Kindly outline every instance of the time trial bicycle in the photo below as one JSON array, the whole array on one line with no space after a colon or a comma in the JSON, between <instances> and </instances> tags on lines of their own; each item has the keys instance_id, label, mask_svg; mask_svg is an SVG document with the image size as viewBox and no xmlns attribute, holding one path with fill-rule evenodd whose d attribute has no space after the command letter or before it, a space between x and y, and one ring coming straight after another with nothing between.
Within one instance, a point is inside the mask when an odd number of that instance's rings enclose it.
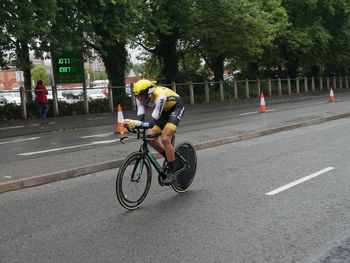
<instances>
[{"instance_id":1,"label":"time trial bicycle","mask_svg":"<svg viewBox=\"0 0 350 263\"><path fill-rule=\"evenodd\" d=\"M125 208L131 210L138 208L145 199L150 189L152 177L152 165L158 173L158 181L159 185L164 186L163 179L166 178L166 170L167 164L166 159L162 165L157 161L153 153L149 150L148 141L158 139L160 134L154 135L146 135L146 129L140 128L135 129L128 129L130 133L135 133L136 137L126 136L120 139L121 143L125 143L125 139L142 139L143 143L138 151L133 152L126 157L118 172L116 179L116 195L121 205ZM174 165L176 181L170 185L176 192L181 193L186 192L193 182L196 173L197 163L196 151L192 144L188 142L184 142L175 147L175 160ZM172 144L174 147L175 141L175 134L172 139Z\"/></svg>"}]
</instances>

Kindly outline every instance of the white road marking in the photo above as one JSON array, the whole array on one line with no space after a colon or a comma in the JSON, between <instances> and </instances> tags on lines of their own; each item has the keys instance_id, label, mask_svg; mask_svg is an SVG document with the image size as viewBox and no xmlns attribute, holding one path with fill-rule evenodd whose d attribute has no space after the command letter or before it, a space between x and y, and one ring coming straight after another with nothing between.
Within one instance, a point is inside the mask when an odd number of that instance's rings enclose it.
<instances>
[{"instance_id":1,"label":"white road marking","mask_svg":"<svg viewBox=\"0 0 350 263\"><path fill-rule=\"evenodd\" d=\"M265 194L268 195L274 195L281 192L286 190L292 187L302 183L320 175L336 168L332 167L328 167L326 168L321 170L317 172L310 175L304 177L300 179L283 186L267 193Z\"/></svg>"},{"instance_id":2,"label":"white road marking","mask_svg":"<svg viewBox=\"0 0 350 263\"><path fill-rule=\"evenodd\" d=\"M41 137L32 137L30 138L25 138L17 139L10 141L0 142L0 145L5 144L15 143L19 142L23 142L28 141L35 140Z\"/></svg>"},{"instance_id":3,"label":"white road marking","mask_svg":"<svg viewBox=\"0 0 350 263\"><path fill-rule=\"evenodd\" d=\"M39 126L41 124L28 124L30 125L26 125L29 127Z\"/></svg>"},{"instance_id":4,"label":"white road marking","mask_svg":"<svg viewBox=\"0 0 350 263\"><path fill-rule=\"evenodd\" d=\"M250 112L238 114L241 116L248 115L257 114L260 112L258 111L253 111L255 112ZM275 111L277 109L268 109L267 112L271 111Z\"/></svg>"},{"instance_id":5,"label":"white road marking","mask_svg":"<svg viewBox=\"0 0 350 263\"><path fill-rule=\"evenodd\" d=\"M240 116L249 115L256 114L259 112L255 111L254 112L250 112L239 114Z\"/></svg>"},{"instance_id":6,"label":"white road marking","mask_svg":"<svg viewBox=\"0 0 350 263\"><path fill-rule=\"evenodd\" d=\"M98 134L86 136L79 137L83 139L85 138L100 137L107 137L114 134L115 133L105 133L101 134Z\"/></svg>"},{"instance_id":7,"label":"white road marking","mask_svg":"<svg viewBox=\"0 0 350 263\"><path fill-rule=\"evenodd\" d=\"M20 126L13 126L0 128L0 130L15 129L22 128L26 127L22 125Z\"/></svg>"},{"instance_id":8,"label":"white road marking","mask_svg":"<svg viewBox=\"0 0 350 263\"><path fill-rule=\"evenodd\" d=\"M69 149L84 147L93 145L102 144L107 144L115 142L120 141L119 137L118 139L101 141L98 141L86 144L77 145L65 147L56 148L45 150L44 150L33 152L21 153L17 155L26 156L34 155L38 154L52 152L64 150Z\"/></svg>"},{"instance_id":9,"label":"white road marking","mask_svg":"<svg viewBox=\"0 0 350 263\"><path fill-rule=\"evenodd\" d=\"M88 121L102 119L106 119L106 117L95 117L93 118L89 118L87 119Z\"/></svg>"}]
</instances>

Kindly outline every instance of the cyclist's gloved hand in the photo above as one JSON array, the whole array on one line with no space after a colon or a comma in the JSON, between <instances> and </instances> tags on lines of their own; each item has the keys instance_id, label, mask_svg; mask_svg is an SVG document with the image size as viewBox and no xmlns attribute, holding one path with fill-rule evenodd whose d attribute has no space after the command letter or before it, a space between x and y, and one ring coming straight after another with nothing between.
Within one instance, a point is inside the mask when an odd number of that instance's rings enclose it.
<instances>
[{"instance_id":1,"label":"cyclist's gloved hand","mask_svg":"<svg viewBox=\"0 0 350 263\"><path fill-rule=\"evenodd\" d=\"M142 122L138 120L126 119L123 122L124 126L126 126L130 129L134 129L138 127L141 127L142 126Z\"/></svg>"}]
</instances>

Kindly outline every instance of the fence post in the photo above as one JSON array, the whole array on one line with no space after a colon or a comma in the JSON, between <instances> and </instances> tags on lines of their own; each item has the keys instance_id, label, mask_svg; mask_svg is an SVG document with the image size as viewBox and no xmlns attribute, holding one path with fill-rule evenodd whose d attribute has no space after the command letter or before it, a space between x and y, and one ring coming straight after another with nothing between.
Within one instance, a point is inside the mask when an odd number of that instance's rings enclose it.
<instances>
[{"instance_id":1,"label":"fence post","mask_svg":"<svg viewBox=\"0 0 350 263\"><path fill-rule=\"evenodd\" d=\"M175 93L176 91L176 83L174 82L172 82L172 89Z\"/></svg>"},{"instance_id":2,"label":"fence post","mask_svg":"<svg viewBox=\"0 0 350 263\"><path fill-rule=\"evenodd\" d=\"M87 87L85 82L83 82L83 94L84 104L84 108L85 114L89 114L89 106L87 92Z\"/></svg>"},{"instance_id":3,"label":"fence post","mask_svg":"<svg viewBox=\"0 0 350 263\"><path fill-rule=\"evenodd\" d=\"M190 100L190 105L194 105L194 98L193 83L191 82L189 82L189 86Z\"/></svg>"},{"instance_id":4,"label":"fence post","mask_svg":"<svg viewBox=\"0 0 350 263\"><path fill-rule=\"evenodd\" d=\"M349 88L348 77L348 76L345 77L346 86L347 90Z\"/></svg>"},{"instance_id":5,"label":"fence post","mask_svg":"<svg viewBox=\"0 0 350 263\"><path fill-rule=\"evenodd\" d=\"M205 82L205 88L204 86L205 90L205 102L209 102L209 85L207 79Z\"/></svg>"},{"instance_id":6,"label":"fence post","mask_svg":"<svg viewBox=\"0 0 350 263\"><path fill-rule=\"evenodd\" d=\"M328 76L327 77L326 79L327 83L327 89L329 92L330 88L330 80Z\"/></svg>"},{"instance_id":7,"label":"fence post","mask_svg":"<svg viewBox=\"0 0 350 263\"><path fill-rule=\"evenodd\" d=\"M27 119L27 115L26 100L26 95L23 87L20 87L20 91L21 103L21 109L22 117L23 119Z\"/></svg>"},{"instance_id":8,"label":"fence post","mask_svg":"<svg viewBox=\"0 0 350 263\"><path fill-rule=\"evenodd\" d=\"M304 77L304 88L306 94L308 92L308 88L307 77Z\"/></svg>"},{"instance_id":9,"label":"fence post","mask_svg":"<svg viewBox=\"0 0 350 263\"><path fill-rule=\"evenodd\" d=\"M299 94L300 92L299 79L299 77L296 77L296 94Z\"/></svg>"},{"instance_id":10,"label":"fence post","mask_svg":"<svg viewBox=\"0 0 350 263\"><path fill-rule=\"evenodd\" d=\"M311 84L312 92L315 92L315 81L313 76L311 79Z\"/></svg>"},{"instance_id":11,"label":"fence post","mask_svg":"<svg viewBox=\"0 0 350 263\"><path fill-rule=\"evenodd\" d=\"M110 112L114 112L113 96L113 92L112 88L110 84L108 84L108 93L109 97L108 98L109 102L109 106Z\"/></svg>"},{"instance_id":12,"label":"fence post","mask_svg":"<svg viewBox=\"0 0 350 263\"><path fill-rule=\"evenodd\" d=\"M339 79L339 88L342 89L343 89L343 85L342 78L341 76Z\"/></svg>"},{"instance_id":13,"label":"fence post","mask_svg":"<svg viewBox=\"0 0 350 263\"><path fill-rule=\"evenodd\" d=\"M261 91L261 83L259 78L258 77L257 83L258 93L258 97L260 97Z\"/></svg>"},{"instance_id":14,"label":"fence post","mask_svg":"<svg viewBox=\"0 0 350 263\"><path fill-rule=\"evenodd\" d=\"M57 87L58 86L54 85L52 87L53 104L53 112L55 117L59 116L58 102L57 91Z\"/></svg>"},{"instance_id":15,"label":"fence post","mask_svg":"<svg viewBox=\"0 0 350 263\"><path fill-rule=\"evenodd\" d=\"M223 80L220 80L220 101L224 101L224 84Z\"/></svg>"},{"instance_id":16,"label":"fence post","mask_svg":"<svg viewBox=\"0 0 350 263\"><path fill-rule=\"evenodd\" d=\"M247 79L245 81L245 89L246 93L245 91L246 94L246 98L249 99L250 97L249 87L249 83Z\"/></svg>"},{"instance_id":17,"label":"fence post","mask_svg":"<svg viewBox=\"0 0 350 263\"><path fill-rule=\"evenodd\" d=\"M337 88L337 87L336 84L337 86L336 78L337 77L333 77L333 90L336 90Z\"/></svg>"},{"instance_id":18,"label":"fence post","mask_svg":"<svg viewBox=\"0 0 350 263\"><path fill-rule=\"evenodd\" d=\"M282 79L278 78L278 95L281 96L282 94L281 80Z\"/></svg>"},{"instance_id":19,"label":"fence post","mask_svg":"<svg viewBox=\"0 0 350 263\"><path fill-rule=\"evenodd\" d=\"M287 79L287 83L288 95L291 95L292 91L291 93L291 81L289 77Z\"/></svg>"},{"instance_id":20,"label":"fence post","mask_svg":"<svg viewBox=\"0 0 350 263\"><path fill-rule=\"evenodd\" d=\"M269 97L272 97L272 87L271 80L272 79L268 78L268 91Z\"/></svg>"},{"instance_id":21,"label":"fence post","mask_svg":"<svg viewBox=\"0 0 350 263\"><path fill-rule=\"evenodd\" d=\"M320 81L319 79L320 84L319 82L320 86L320 91L324 90L323 89L323 78L324 77L320 76Z\"/></svg>"},{"instance_id":22,"label":"fence post","mask_svg":"<svg viewBox=\"0 0 350 263\"><path fill-rule=\"evenodd\" d=\"M238 93L237 82L238 81L234 80L234 96L235 100L238 100Z\"/></svg>"}]
</instances>

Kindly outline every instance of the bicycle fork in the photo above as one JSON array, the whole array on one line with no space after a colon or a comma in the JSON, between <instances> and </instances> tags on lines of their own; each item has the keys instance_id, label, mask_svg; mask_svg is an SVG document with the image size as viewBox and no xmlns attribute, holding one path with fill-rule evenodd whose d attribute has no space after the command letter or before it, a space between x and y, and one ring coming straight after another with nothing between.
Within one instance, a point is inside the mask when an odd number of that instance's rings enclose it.
<instances>
[{"instance_id":1,"label":"bicycle fork","mask_svg":"<svg viewBox=\"0 0 350 263\"><path fill-rule=\"evenodd\" d=\"M141 159L137 159L135 164L133 168L132 175L130 180L132 181L130 182L137 182L137 183L141 181L142 177L141 177L144 167L144 158L139 158ZM137 170L139 171L136 171Z\"/></svg>"}]
</instances>

